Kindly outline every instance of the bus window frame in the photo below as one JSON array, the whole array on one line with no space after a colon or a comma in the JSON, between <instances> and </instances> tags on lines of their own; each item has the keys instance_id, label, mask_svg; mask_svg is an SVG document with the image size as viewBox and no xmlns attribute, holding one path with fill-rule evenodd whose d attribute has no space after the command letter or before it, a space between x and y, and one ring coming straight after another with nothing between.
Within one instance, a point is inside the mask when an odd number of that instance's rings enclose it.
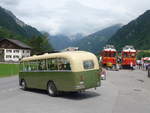
<instances>
[{"instance_id":1,"label":"bus window frame","mask_svg":"<svg viewBox=\"0 0 150 113\"><path fill-rule=\"evenodd\" d=\"M122 54L123 58L136 58L136 53L130 52L123 52ZM135 56L132 55L133 53L134 55ZM125 56L125 54L126 54L126 55Z\"/></svg>"},{"instance_id":2,"label":"bus window frame","mask_svg":"<svg viewBox=\"0 0 150 113\"><path fill-rule=\"evenodd\" d=\"M37 72L38 71L45 71L49 68L47 68L47 64L46 61L47 63L46 59L39 59L41 60L37 60L38 66ZM40 67L40 63L42 62L41 67ZM44 65L44 67L42 66ZM38 68L42 68L40 69ZM43 63L44 61L44 64Z\"/></svg>"},{"instance_id":3,"label":"bus window frame","mask_svg":"<svg viewBox=\"0 0 150 113\"><path fill-rule=\"evenodd\" d=\"M116 57L117 56L117 52L107 51L103 53L103 56L106 57Z\"/></svg>"},{"instance_id":4,"label":"bus window frame","mask_svg":"<svg viewBox=\"0 0 150 113\"><path fill-rule=\"evenodd\" d=\"M21 72L61 72L59 71L67 72L71 72L72 71L71 64L69 60L70 59L64 58L60 58L59 56L59 58L56 58L42 59L29 61L21 62L20 65L22 62L23 66L23 70L22 68ZM70 68L65 70L59 69L58 65L59 66L58 60L59 61L61 59L62 61L62 59L67 62L66 63L65 65L69 64L69 66ZM56 63L56 69L53 70L48 68L50 67L47 65L49 65L49 61L51 61L48 59L52 59L51 62L53 65L52 61L53 62L52 60L54 59L55 62L53 63ZM31 69L31 64L32 62L36 62L37 66L38 67L34 70ZM43 68L39 69L40 61L42 61L42 63L45 62L45 68ZM30 66L30 70L29 68Z\"/></svg>"},{"instance_id":5,"label":"bus window frame","mask_svg":"<svg viewBox=\"0 0 150 113\"><path fill-rule=\"evenodd\" d=\"M93 60L84 60L83 63L83 69L86 70L91 70L95 68L95 64ZM85 66L85 62L92 62L92 68L90 67L89 69L89 65L87 69Z\"/></svg>"}]
</instances>

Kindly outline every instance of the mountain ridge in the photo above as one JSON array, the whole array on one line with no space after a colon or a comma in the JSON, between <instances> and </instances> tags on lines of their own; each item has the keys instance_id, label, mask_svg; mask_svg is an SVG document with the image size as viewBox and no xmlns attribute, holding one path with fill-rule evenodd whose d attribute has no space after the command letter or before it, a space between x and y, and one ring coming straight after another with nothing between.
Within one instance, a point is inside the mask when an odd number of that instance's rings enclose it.
<instances>
[{"instance_id":1,"label":"mountain ridge","mask_svg":"<svg viewBox=\"0 0 150 113\"><path fill-rule=\"evenodd\" d=\"M20 40L22 42L23 42L28 45L32 47L32 54L40 54L46 52L52 51L52 47L48 40L49 39L40 33L42 32L40 32L35 28L31 26L26 24L17 18L12 12L1 7L0 8L0 39L4 38Z\"/></svg>"},{"instance_id":2,"label":"mountain ridge","mask_svg":"<svg viewBox=\"0 0 150 113\"><path fill-rule=\"evenodd\" d=\"M119 24L115 24L117 25L113 25L108 27L96 32L89 35L80 40L76 41L73 45L72 43L72 46L76 46L80 48L82 50L89 51L95 53L99 53L105 45L109 38L115 33L116 33L116 31L123 25Z\"/></svg>"},{"instance_id":3,"label":"mountain ridge","mask_svg":"<svg viewBox=\"0 0 150 113\"><path fill-rule=\"evenodd\" d=\"M20 20L10 11L1 7L0 8L0 24L1 28L3 28L7 29L16 34L20 35L24 37L28 37L26 38L30 37L37 36L42 36L42 34L37 30L33 27L30 26L26 24Z\"/></svg>"},{"instance_id":4,"label":"mountain ridge","mask_svg":"<svg viewBox=\"0 0 150 113\"><path fill-rule=\"evenodd\" d=\"M110 44L116 45L115 46L116 48L120 50L126 45L131 45L135 46L136 49L149 49L150 47L150 20L149 22L150 18L150 10L148 10L145 12L134 20L133 20L126 25L124 26L116 32L117 33L113 35L112 38L109 39L107 43Z\"/></svg>"}]
</instances>

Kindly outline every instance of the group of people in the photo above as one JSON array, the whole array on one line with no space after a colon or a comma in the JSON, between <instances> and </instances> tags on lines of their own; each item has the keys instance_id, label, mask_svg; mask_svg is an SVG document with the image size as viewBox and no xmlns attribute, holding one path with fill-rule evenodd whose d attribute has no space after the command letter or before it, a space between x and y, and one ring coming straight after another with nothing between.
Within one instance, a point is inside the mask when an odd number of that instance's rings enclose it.
<instances>
[{"instance_id":1,"label":"group of people","mask_svg":"<svg viewBox=\"0 0 150 113\"><path fill-rule=\"evenodd\" d=\"M137 62L137 65L138 69L142 69L147 70L147 64L144 60L140 59L142 60L137 60L136 64Z\"/></svg>"}]
</instances>

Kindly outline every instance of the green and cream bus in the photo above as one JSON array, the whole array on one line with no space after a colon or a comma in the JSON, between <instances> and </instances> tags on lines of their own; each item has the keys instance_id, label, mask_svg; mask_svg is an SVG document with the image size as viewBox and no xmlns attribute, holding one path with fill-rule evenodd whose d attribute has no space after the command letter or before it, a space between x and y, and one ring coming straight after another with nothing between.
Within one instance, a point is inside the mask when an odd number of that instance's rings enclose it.
<instances>
[{"instance_id":1,"label":"green and cream bus","mask_svg":"<svg viewBox=\"0 0 150 113\"><path fill-rule=\"evenodd\" d=\"M47 90L50 96L54 96L58 95L59 92L72 92L83 91L83 90L91 88L95 88L101 85L100 76L100 70L97 58L94 54L88 52L82 51L70 51L66 52L54 53L49 54L47 53L42 55L27 57L28 58L23 58L20 63L19 82L20 85L24 90L28 88L32 88L43 89Z\"/></svg>"}]
</instances>

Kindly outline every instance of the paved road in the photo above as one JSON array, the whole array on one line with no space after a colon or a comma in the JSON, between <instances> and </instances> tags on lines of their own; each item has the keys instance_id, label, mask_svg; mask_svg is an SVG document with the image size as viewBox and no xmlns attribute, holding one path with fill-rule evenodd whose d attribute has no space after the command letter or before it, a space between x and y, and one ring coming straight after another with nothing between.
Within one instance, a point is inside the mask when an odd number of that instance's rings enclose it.
<instances>
[{"instance_id":1,"label":"paved road","mask_svg":"<svg viewBox=\"0 0 150 113\"><path fill-rule=\"evenodd\" d=\"M147 75L145 71L133 70L135 71L124 70L120 70L122 71L109 71L107 76L107 80L103 81L102 82L102 86L96 90L92 89L89 90L84 93L78 94L67 94L63 95L60 97L49 97L46 93L45 91L37 90L23 91L19 88L18 83L18 78L17 76L8 78L4 78L0 79L0 113L150 113L150 79L147 78Z\"/></svg>"}]
</instances>

